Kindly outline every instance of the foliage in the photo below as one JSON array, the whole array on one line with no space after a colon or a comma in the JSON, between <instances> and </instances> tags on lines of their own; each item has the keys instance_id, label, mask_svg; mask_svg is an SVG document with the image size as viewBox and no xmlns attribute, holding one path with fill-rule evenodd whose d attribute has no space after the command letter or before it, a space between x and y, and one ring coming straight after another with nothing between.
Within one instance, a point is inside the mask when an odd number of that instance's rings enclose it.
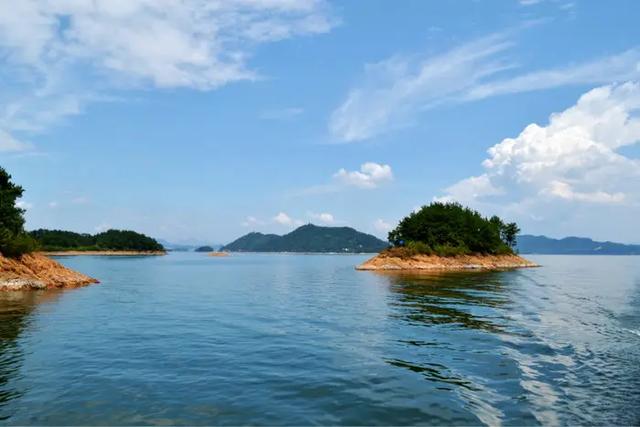
<instances>
[{"instance_id":1,"label":"foliage","mask_svg":"<svg viewBox=\"0 0 640 427\"><path fill-rule=\"evenodd\" d=\"M15 257L31 252L37 248L36 242L28 235L24 232L24 209L17 207L17 201L22 195L24 191L22 187L15 184L11 181L11 175L7 173L5 169L0 166L0 253L6 256Z\"/></svg>"},{"instance_id":2,"label":"foliage","mask_svg":"<svg viewBox=\"0 0 640 427\"><path fill-rule=\"evenodd\" d=\"M195 249L195 252L213 252L214 250L214 248L210 246L205 246L207 245L203 246L202 246Z\"/></svg>"},{"instance_id":3,"label":"foliage","mask_svg":"<svg viewBox=\"0 0 640 427\"><path fill-rule=\"evenodd\" d=\"M120 250L143 251L159 251L165 248L155 240L145 235L133 231L123 230L110 230L94 235L58 230L49 230L39 229L29 233L40 245L43 250L52 251L57 251L76 250L80 251L93 250Z\"/></svg>"},{"instance_id":4,"label":"foliage","mask_svg":"<svg viewBox=\"0 0 640 427\"><path fill-rule=\"evenodd\" d=\"M487 219L475 211L456 203L445 203L435 202L426 206L404 218L395 229L389 233L389 241L396 247L405 247L405 254L433 254L441 256L451 256L476 253L487 254L512 254L516 243L516 235L520 231L515 223L506 224L497 216Z\"/></svg>"},{"instance_id":5,"label":"foliage","mask_svg":"<svg viewBox=\"0 0 640 427\"><path fill-rule=\"evenodd\" d=\"M371 235L359 232L353 228L345 227L322 227L311 224L307 224L298 228L292 232L282 236L272 234L250 233L225 246L221 250L231 251L280 252L335 252L358 253L368 253L379 252L388 246L385 242Z\"/></svg>"}]
</instances>

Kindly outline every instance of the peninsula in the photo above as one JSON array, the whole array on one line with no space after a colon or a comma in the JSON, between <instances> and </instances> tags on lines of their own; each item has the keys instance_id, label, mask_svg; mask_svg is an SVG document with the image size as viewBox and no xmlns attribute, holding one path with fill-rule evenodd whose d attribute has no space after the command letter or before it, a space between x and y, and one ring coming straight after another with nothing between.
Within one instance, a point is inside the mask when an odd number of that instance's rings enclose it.
<instances>
[{"instance_id":1,"label":"peninsula","mask_svg":"<svg viewBox=\"0 0 640 427\"><path fill-rule=\"evenodd\" d=\"M22 195L24 191L22 187L13 183L10 175L0 166L0 291L8 291L31 290L68 287L76 287L98 282L97 280L80 273L71 270L41 254L35 252L38 248L38 242L24 230L24 210L18 206L17 201Z\"/></svg>"},{"instance_id":2,"label":"peninsula","mask_svg":"<svg viewBox=\"0 0 640 427\"><path fill-rule=\"evenodd\" d=\"M154 239L143 234L128 230L117 230L111 229L94 235L69 231L40 229L29 232L28 235L36 242L38 249L47 255L58 256L90 255L111 256L140 256L163 255L167 254L164 247Z\"/></svg>"},{"instance_id":3,"label":"peninsula","mask_svg":"<svg viewBox=\"0 0 640 427\"><path fill-rule=\"evenodd\" d=\"M498 217L485 218L477 212L456 203L443 203L435 202L412 213L403 219L396 228L389 233L389 240L392 246L366 262L355 268L359 270L398 271L443 271L488 270L533 267L537 265L515 254L516 237L519 229L515 223L505 223Z\"/></svg>"}]
</instances>

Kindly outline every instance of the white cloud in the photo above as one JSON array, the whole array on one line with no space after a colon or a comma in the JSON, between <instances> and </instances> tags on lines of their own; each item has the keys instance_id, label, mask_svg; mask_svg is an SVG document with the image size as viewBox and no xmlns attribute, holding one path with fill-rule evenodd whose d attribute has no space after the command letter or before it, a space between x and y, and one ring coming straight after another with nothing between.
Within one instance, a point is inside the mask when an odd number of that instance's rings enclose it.
<instances>
[{"instance_id":1,"label":"white cloud","mask_svg":"<svg viewBox=\"0 0 640 427\"><path fill-rule=\"evenodd\" d=\"M28 210L33 208L33 204L22 200L20 200L16 202L16 206L21 209Z\"/></svg>"},{"instance_id":2,"label":"white cloud","mask_svg":"<svg viewBox=\"0 0 640 427\"><path fill-rule=\"evenodd\" d=\"M328 225L337 223L333 215L329 213L317 213L309 212L309 217L313 220Z\"/></svg>"},{"instance_id":3,"label":"white cloud","mask_svg":"<svg viewBox=\"0 0 640 427\"><path fill-rule=\"evenodd\" d=\"M362 164L359 171L348 171L344 168L335 173L333 177L338 182L347 186L352 186L365 189L371 189L376 188L384 182L388 182L393 180L393 174L390 166L385 164L380 164L372 162L368 162L363 164Z\"/></svg>"},{"instance_id":4,"label":"white cloud","mask_svg":"<svg viewBox=\"0 0 640 427\"><path fill-rule=\"evenodd\" d=\"M260 113L260 118L264 120L288 120L293 118L303 113L305 111L301 108L297 107L286 107L288 108L272 109L266 110Z\"/></svg>"},{"instance_id":5,"label":"white cloud","mask_svg":"<svg viewBox=\"0 0 640 427\"><path fill-rule=\"evenodd\" d=\"M31 148L29 144L19 141L7 132L0 129L0 152L19 152L28 150Z\"/></svg>"},{"instance_id":6,"label":"white cloud","mask_svg":"<svg viewBox=\"0 0 640 427\"><path fill-rule=\"evenodd\" d=\"M48 207L53 209L58 207L59 205L60 204L56 201L51 201L48 203Z\"/></svg>"},{"instance_id":7,"label":"white cloud","mask_svg":"<svg viewBox=\"0 0 640 427\"><path fill-rule=\"evenodd\" d=\"M366 65L361 83L351 89L342 104L332 113L329 124L330 133L343 142L354 142L368 139L397 128L411 125L422 112L445 103L460 103L505 94L547 89L566 85L587 84L597 84L628 80L640 77L640 50L634 49L615 55L571 66L518 74L514 62L508 55L513 45L513 32L488 36L462 45L437 55L419 57L395 56L377 63Z\"/></svg>"},{"instance_id":8,"label":"white cloud","mask_svg":"<svg viewBox=\"0 0 640 427\"><path fill-rule=\"evenodd\" d=\"M246 227L254 227L264 225L264 221L261 220L253 216L247 216L246 220L242 222L241 226Z\"/></svg>"},{"instance_id":9,"label":"white cloud","mask_svg":"<svg viewBox=\"0 0 640 427\"><path fill-rule=\"evenodd\" d=\"M284 212L279 212L274 218L273 216L273 221L278 224L282 225L291 226L299 226L304 224L304 221L297 219L292 218Z\"/></svg>"},{"instance_id":10,"label":"white cloud","mask_svg":"<svg viewBox=\"0 0 640 427\"><path fill-rule=\"evenodd\" d=\"M279 212L273 219L276 223L283 225L289 225L293 223L293 222L292 218L287 215L287 214L283 212Z\"/></svg>"},{"instance_id":11,"label":"white cloud","mask_svg":"<svg viewBox=\"0 0 640 427\"><path fill-rule=\"evenodd\" d=\"M107 231L113 228L111 225L105 222L102 223L98 225L94 228L95 232L100 233Z\"/></svg>"},{"instance_id":12,"label":"white cloud","mask_svg":"<svg viewBox=\"0 0 640 427\"><path fill-rule=\"evenodd\" d=\"M389 231L393 229L393 227L391 224L387 222L382 219L377 219L373 222L373 226L376 231L380 233L388 233Z\"/></svg>"},{"instance_id":13,"label":"white cloud","mask_svg":"<svg viewBox=\"0 0 640 427\"><path fill-rule=\"evenodd\" d=\"M208 90L236 81L257 79L262 77L248 65L251 54L258 45L294 37L328 32L337 22L325 0L106 0L78 1L22 0L18 2L0 2L0 49L3 77L0 90L3 94L0 106L0 129L13 134L17 131L40 131L68 116L80 113L87 102L109 99L105 94L111 89L147 86L165 88L179 87ZM0 147L9 145L5 142L0 142Z\"/></svg>"},{"instance_id":14,"label":"white cloud","mask_svg":"<svg viewBox=\"0 0 640 427\"><path fill-rule=\"evenodd\" d=\"M548 125L529 124L517 137L505 139L488 150L489 156L483 163L485 171L482 175L467 178L449 187L444 198L469 203L517 204L534 214L537 206L552 202L564 202L576 205L593 204L637 206L640 199L640 161L626 156L620 152L621 148L637 144L640 140L640 84L635 81L622 84L599 87L582 95L576 104L562 112L551 115Z\"/></svg>"}]
</instances>

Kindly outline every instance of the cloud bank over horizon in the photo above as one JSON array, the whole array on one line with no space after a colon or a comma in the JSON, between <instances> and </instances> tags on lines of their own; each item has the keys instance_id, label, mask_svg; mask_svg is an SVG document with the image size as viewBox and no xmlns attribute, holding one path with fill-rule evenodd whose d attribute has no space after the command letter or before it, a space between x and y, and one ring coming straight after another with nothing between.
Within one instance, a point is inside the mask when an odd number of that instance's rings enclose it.
<instances>
[{"instance_id":1,"label":"cloud bank over horizon","mask_svg":"<svg viewBox=\"0 0 640 427\"><path fill-rule=\"evenodd\" d=\"M516 138L507 138L488 149L489 157L482 162L484 173L466 178L448 187L444 196L435 198L441 201L453 200L487 209L526 215L532 212L539 214L555 212L563 216L587 216L590 211L602 213L601 209L593 209L599 205L615 216L617 210L637 211L640 204L640 159L627 156L620 150L640 143L640 82L627 82L622 84L602 86L591 90L581 96L575 105L561 112L552 114L547 125L529 124Z\"/></svg>"}]
</instances>

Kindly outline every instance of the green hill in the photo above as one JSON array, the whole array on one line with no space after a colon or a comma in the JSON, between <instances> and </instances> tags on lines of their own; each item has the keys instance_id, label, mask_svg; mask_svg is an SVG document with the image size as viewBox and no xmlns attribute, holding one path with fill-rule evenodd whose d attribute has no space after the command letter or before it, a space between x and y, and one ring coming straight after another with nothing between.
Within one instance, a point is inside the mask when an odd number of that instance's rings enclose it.
<instances>
[{"instance_id":1,"label":"green hill","mask_svg":"<svg viewBox=\"0 0 640 427\"><path fill-rule=\"evenodd\" d=\"M388 244L372 235L366 234L349 227L325 227L309 224L300 227L290 233L281 236L273 234L266 234L254 232L248 234L223 247L222 250L240 252L310 252L325 253L329 252L348 253L369 253L378 252L386 248Z\"/></svg>"}]
</instances>

